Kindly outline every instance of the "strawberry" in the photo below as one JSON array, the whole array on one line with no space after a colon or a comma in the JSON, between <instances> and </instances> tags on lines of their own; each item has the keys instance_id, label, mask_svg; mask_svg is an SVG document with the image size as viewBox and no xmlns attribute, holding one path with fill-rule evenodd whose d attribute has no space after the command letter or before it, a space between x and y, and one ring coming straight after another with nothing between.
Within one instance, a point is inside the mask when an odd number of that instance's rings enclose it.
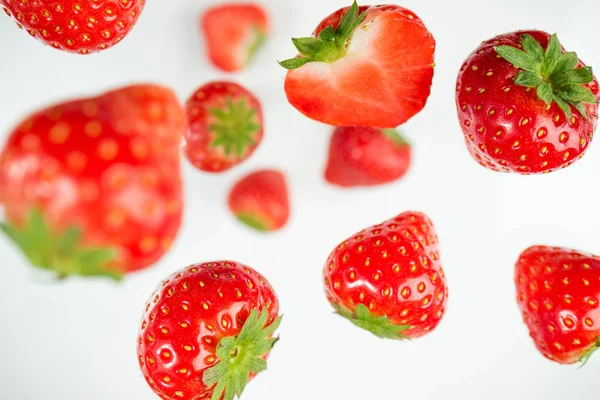
<instances>
[{"instance_id":1,"label":"strawberry","mask_svg":"<svg viewBox=\"0 0 600 400\"><path fill-rule=\"evenodd\" d=\"M448 292L445 277L439 260L438 239L431 221L424 214L415 212L405 212L392 219L359 232L343 242L330 254L323 271L326 294L329 301L340 315L348 319L356 325L367 330L380 337L393 339L416 338L426 334L438 325L446 308Z\"/></svg>"},{"instance_id":2,"label":"strawberry","mask_svg":"<svg viewBox=\"0 0 600 400\"><path fill-rule=\"evenodd\" d=\"M214 6L205 11L201 17L201 27L205 40L209 58L216 67L228 72L233 72L241 70L251 61L256 53L264 43L269 30L267 13L260 5L252 3L234 3Z\"/></svg>"},{"instance_id":3,"label":"strawberry","mask_svg":"<svg viewBox=\"0 0 600 400\"><path fill-rule=\"evenodd\" d=\"M20 124L9 137L0 157L0 201L4 206L7 221L0 226L25 254L33 265L55 271L60 278L71 274L88 275L107 275L117 278L124 273L147 267L163 256L179 230L183 202L178 149L185 127L185 113L171 90L152 84L125 87L96 97L62 103L35 113Z\"/></svg>"},{"instance_id":4,"label":"strawberry","mask_svg":"<svg viewBox=\"0 0 600 400\"><path fill-rule=\"evenodd\" d=\"M392 182L402 177L408 170L411 158L411 150L409 145L395 129L383 129L360 127L338 127L332 135L329 151L329 159L325 174L325 178L329 183L345 187L378 185Z\"/></svg>"},{"instance_id":5,"label":"strawberry","mask_svg":"<svg viewBox=\"0 0 600 400\"><path fill-rule=\"evenodd\" d=\"M233 400L234 396L240 396L248 381L267 367L266 360L270 351L279 338L271 337L280 323L278 300L270 284L257 272L242 264L230 260L192 265L168 277L150 298L146 306L138 339L138 358L143 375L154 391L163 399L194 400L200 399Z\"/></svg>"},{"instance_id":6,"label":"strawberry","mask_svg":"<svg viewBox=\"0 0 600 400\"><path fill-rule=\"evenodd\" d=\"M585 363L600 346L600 257L562 248L542 246L533 246L524 251L520 256L515 266L515 279L519 304L524 320L539 351L549 359L562 364L572 364L580 361Z\"/></svg>"},{"instance_id":7,"label":"strawberry","mask_svg":"<svg viewBox=\"0 0 600 400\"><path fill-rule=\"evenodd\" d=\"M388 5L359 8L355 0L351 7L338 10L320 23L312 37L292 40L301 56L281 62L282 66L289 70L285 80L285 92L290 103L309 118L335 126L364 126L392 128L404 123L423 108L429 95L434 71L435 40L423 23L412 11L396 5Z\"/></svg>"},{"instance_id":8,"label":"strawberry","mask_svg":"<svg viewBox=\"0 0 600 400\"><path fill-rule=\"evenodd\" d=\"M44 43L58 49L73 53L86 54L98 52L113 46L120 42L132 29L144 7L146 0L114 0L68 1L60 2L52 0L0 0L0 5L9 17L15 20L18 27L24 29L32 36Z\"/></svg>"},{"instance_id":9,"label":"strawberry","mask_svg":"<svg viewBox=\"0 0 600 400\"><path fill-rule=\"evenodd\" d=\"M185 137L186 141L184 153L190 162L198 169L209 172L222 172L228 170L247 159L257 148L263 137L263 117L262 110L259 100L251 93L240 85L230 82L211 82L198 89L189 99L186 104L186 110L191 127Z\"/></svg>"},{"instance_id":10,"label":"strawberry","mask_svg":"<svg viewBox=\"0 0 600 400\"><path fill-rule=\"evenodd\" d=\"M583 156L591 142L598 118L599 87L590 67L586 67L573 52L564 52L557 36L538 31L519 31L498 36L481 44L466 60L458 76L456 91L456 101L459 120L471 155L482 165L495 171L514 172L525 174L548 173L568 166Z\"/></svg>"},{"instance_id":11,"label":"strawberry","mask_svg":"<svg viewBox=\"0 0 600 400\"><path fill-rule=\"evenodd\" d=\"M228 201L231 212L236 216L238 220L250 227L260 231L271 231L280 229L288 222L290 211L288 189L285 177L281 172L274 170L260 170L247 175L235 184L230 192Z\"/></svg>"}]
</instances>

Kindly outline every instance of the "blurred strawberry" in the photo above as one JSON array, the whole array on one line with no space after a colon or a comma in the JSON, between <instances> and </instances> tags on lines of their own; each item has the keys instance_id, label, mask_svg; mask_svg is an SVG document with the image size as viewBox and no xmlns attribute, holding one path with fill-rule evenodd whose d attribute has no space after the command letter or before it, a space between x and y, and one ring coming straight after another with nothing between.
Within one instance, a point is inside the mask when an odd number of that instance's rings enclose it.
<instances>
[{"instance_id":1,"label":"blurred strawberry","mask_svg":"<svg viewBox=\"0 0 600 400\"><path fill-rule=\"evenodd\" d=\"M251 61L254 55L264 42L268 31L268 16L262 7L253 3L233 3L229 4L218 5L208 9L201 17L201 25L207 48L209 57L215 66L225 71L232 72L241 70Z\"/></svg>"},{"instance_id":2,"label":"blurred strawberry","mask_svg":"<svg viewBox=\"0 0 600 400\"><path fill-rule=\"evenodd\" d=\"M1 225L2 229L22 250L34 266L55 271L59 277L75 274L84 275L107 275L117 278L124 273L147 267L163 256L178 232L183 204L180 171L179 145L186 126L184 112L171 89L151 85L138 85L112 91L98 97L66 102L35 113L20 124L9 137L0 157L0 201L4 206L7 221Z\"/></svg>"}]
</instances>

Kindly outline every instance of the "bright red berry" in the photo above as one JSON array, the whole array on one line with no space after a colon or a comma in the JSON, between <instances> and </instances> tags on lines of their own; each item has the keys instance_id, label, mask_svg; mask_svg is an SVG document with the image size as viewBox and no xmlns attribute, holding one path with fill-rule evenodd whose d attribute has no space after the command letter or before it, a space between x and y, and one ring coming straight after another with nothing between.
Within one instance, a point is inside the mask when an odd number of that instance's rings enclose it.
<instances>
[{"instance_id":1,"label":"bright red berry","mask_svg":"<svg viewBox=\"0 0 600 400\"><path fill-rule=\"evenodd\" d=\"M55 271L61 277L71 274L117 276L151 265L164 255L179 230L183 204L180 171L179 145L186 126L185 113L171 89L150 85L140 85L122 88L96 97L62 103L35 113L22 122L11 134L0 156L0 202L4 207L7 222L1 226L35 266Z\"/></svg>"},{"instance_id":2,"label":"bright red berry","mask_svg":"<svg viewBox=\"0 0 600 400\"><path fill-rule=\"evenodd\" d=\"M263 44L267 36L269 27L268 16L265 10L260 5L252 3L235 3L214 6L208 9L201 17L201 27L206 44L209 58L216 67L228 72L239 71L246 67L257 51Z\"/></svg>"},{"instance_id":3,"label":"bright red berry","mask_svg":"<svg viewBox=\"0 0 600 400\"><path fill-rule=\"evenodd\" d=\"M368 330L379 337L397 339L420 337L435 329L445 312L448 294L445 276L441 266L436 232L429 218L422 213L406 212L392 219L359 232L343 242L331 253L323 270L326 293L328 299L338 313L360 327Z\"/></svg>"},{"instance_id":4,"label":"bright red berry","mask_svg":"<svg viewBox=\"0 0 600 400\"><path fill-rule=\"evenodd\" d=\"M55 48L72 53L88 54L98 52L113 46L121 41L134 26L145 5L145 0L98 0L77 2L73 1L35 0L0 0L0 5L8 16L15 20L18 26L40 41Z\"/></svg>"},{"instance_id":5,"label":"bright red berry","mask_svg":"<svg viewBox=\"0 0 600 400\"><path fill-rule=\"evenodd\" d=\"M252 228L262 231L271 231L280 229L288 222L290 212L288 188L285 177L281 172L274 170L259 170L244 177L234 185L230 192L228 201L231 212L242 222Z\"/></svg>"},{"instance_id":6,"label":"bright red berry","mask_svg":"<svg viewBox=\"0 0 600 400\"><path fill-rule=\"evenodd\" d=\"M591 142L598 118L599 85L590 68L585 66L574 53L563 51L557 36L539 31L519 31L498 36L481 44L466 60L458 76L456 91L456 101L459 119L469 151L480 164L492 170L525 174L547 173L568 166L582 157Z\"/></svg>"},{"instance_id":7,"label":"bright red berry","mask_svg":"<svg viewBox=\"0 0 600 400\"><path fill-rule=\"evenodd\" d=\"M230 169L247 159L256 149L262 140L263 136L263 114L259 100L250 92L240 85L230 82L211 82L198 89L189 99L186 104L186 111L189 119L190 127L185 137L186 141L184 152L187 158L194 166L203 171L212 172L222 172Z\"/></svg>"},{"instance_id":8,"label":"bright red berry","mask_svg":"<svg viewBox=\"0 0 600 400\"><path fill-rule=\"evenodd\" d=\"M423 23L412 11L396 5L385 5L359 8L355 1L352 6L337 11L321 22L311 38L292 39L301 56L281 62L282 66L289 70L285 82L285 92L290 103L309 118L335 126L366 126L386 128L393 128L403 123L422 110L429 95L434 71L435 40Z\"/></svg>"},{"instance_id":9,"label":"bright red berry","mask_svg":"<svg viewBox=\"0 0 600 400\"><path fill-rule=\"evenodd\" d=\"M278 338L272 337L280 322L278 300L270 284L258 273L245 265L231 261L214 262L192 265L173 274L163 282L147 302L138 339L138 357L143 376L159 397L170 400L229 399L240 396L247 382L260 372L266 369L266 358Z\"/></svg>"},{"instance_id":10,"label":"bright red berry","mask_svg":"<svg viewBox=\"0 0 600 400\"><path fill-rule=\"evenodd\" d=\"M329 158L325 173L325 178L329 183L343 187L370 186L389 183L401 178L409 168L411 160L411 150L410 146L395 129L383 129L360 127L338 127L334 132L331 139L329 151Z\"/></svg>"},{"instance_id":11,"label":"bright red berry","mask_svg":"<svg viewBox=\"0 0 600 400\"><path fill-rule=\"evenodd\" d=\"M549 359L562 364L571 364L580 361L585 363L600 346L600 257L562 248L542 246L533 246L523 252L516 263L515 273L518 301L524 320L539 351Z\"/></svg>"}]
</instances>

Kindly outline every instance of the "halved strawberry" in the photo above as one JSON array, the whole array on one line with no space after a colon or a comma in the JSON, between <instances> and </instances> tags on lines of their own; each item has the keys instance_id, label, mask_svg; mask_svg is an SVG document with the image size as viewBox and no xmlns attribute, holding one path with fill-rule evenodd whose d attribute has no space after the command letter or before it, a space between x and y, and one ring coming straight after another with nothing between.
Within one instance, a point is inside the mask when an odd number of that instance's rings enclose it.
<instances>
[{"instance_id":1,"label":"halved strawberry","mask_svg":"<svg viewBox=\"0 0 600 400\"><path fill-rule=\"evenodd\" d=\"M201 170L211 172L223 172L246 160L251 155L261 142L263 135L263 118L261 106L259 100L245 88L232 82L211 82L198 89L189 99L186 104L186 110L191 127L185 136L186 141L184 152L188 160L196 167Z\"/></svg>"},{"instance_id":2,"label":"halved strawberry","mask_svg":"<svg viewBox=\"0 0 600 400\"><path fill-rule=\"evenodd\" d=\"M201 17L201 26L205 39L209 57L215 66L225 71L232 72L243 69L251 60L254 55L264 42L268 31L268 15L261 6L251 3L238 3L236 4L227 4L215 6L207 10Z\"/></svg>"},{"instance_id":3,"label":"halved strawberry","mask_svg":"<svg viewBox=\"0 0 600 400\"><path fill-rule=\"evenodd\" d=\"M400 125L422 110L429 95L433 76L435 40L423 23L413 12L400 6L388 5L359 8L355 0L351 7L340 10L325 19L311 37L292 40L301 55L279 63L289 71L285 81L285 90L290 103L309 118L335 126L366 126L386 128Z\"/></svg>"},{"instance_id":4,"label":"halved strawberry","mask_svg":"<svg viewBox=\"0 0 600 400\"><path fill-rule=\"evenodd\" d=\"M235 184L230 193L229 198L229 207L239 220L250 227L260 231L270 231L277 230L283 227L289 218L290 211L287 185L285 177L281 172L274 170L260 170L248 175Z\"/></svg>"}]
</instances>

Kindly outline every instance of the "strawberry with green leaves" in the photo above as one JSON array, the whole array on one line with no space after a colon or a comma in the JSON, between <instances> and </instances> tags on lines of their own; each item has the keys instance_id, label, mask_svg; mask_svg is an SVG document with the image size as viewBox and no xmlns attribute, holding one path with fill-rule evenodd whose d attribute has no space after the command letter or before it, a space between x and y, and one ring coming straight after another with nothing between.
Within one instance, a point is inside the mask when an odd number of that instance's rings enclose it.
<instances>
[{"instance_id":1,"label":"strawberry with green leaves","mask_svg":"<svg viewBox=\"0 0 600 400\"><path fill-rule=\"evenodd\" d=\"M323 274L327 298L339 314L358 326L382 338L400 339L421 337L437 327L446 310L448 294L446 280L440 261L437 236L433 224L426 215L416 212L406 212L389 220L356 233L336 247L330 255L324 268Z\"/></svg>"},{"instance_id":2,"label":"strawberry with green leaves","mask_svg":"<svg viewBox=\"0 0 600 400\"><path fill-rule=\"evenodd\" d=\"M263 232L275 231L283 228L289 219L290 211L288 188L286 178L280 171L270 169L256 171L247 175L238 181L231 189L228 200L229 208L239 221L251 228Z\"/></svg>"},{"instance_id":3,"label":"strawberry with green leaves","mask_svg":"<svg viewBox=\"0 0 600 400\"><path fill-rule=\"evenodd\" d=\"M530 174L548 173L568 166L582 157L591 143L598 119L599 85L590 68L578 59L576 53L564 51L557 37L541 31L519 31L498 36L481 44L468 58L462 67L458 77L456 91L456 102L459 119L469 151L479 164L496 171Z\"/></svg>"},{"instance_id":4,"label":"strawberry with green leaves","mask_svg":"<svg viewBox=\"0 0 600 400\"><path fill-rule=\"evenodd\" d=\"M118 279L125 273L148 267L161 258L169 248L180 227L183 203L179 147L186 125L185 113L171 89L153 85L137 85L122 88L98 96L58 104L30 115L10 135L0 155L0 202L4 207L6 220L0 227L16 244L34 266L53 271L60 277L71 275L106 275Z\"/></svg>"},{"instance_id":5,"label":"strawberry with green leaves","mask_svg":"<svg viewBox=\"0 0 600 400\"><path fill-rule=\"evenodd\" d=\"M515 267L515 278L518 302L524 321L537 348L546 358L561 364L586 363L600 346L600 257L565 248L542 246L531 246L520 255Z\"/></svg>"},{"instance_id":6,"label":"strawberry with green leaves","mask_svg":"<svg viewBox=\"0 0 600 400\"><path fill-rule=\"evenodd\" d=\"M279 63L288 70L285 82L285 92L290 103L307 117L328 124L338 126L365 126L385 128L393 128L405 122L423 109L429 95L434 71L435 40L423 23L412 11L396 5L383 5L359 8L355 0L352 6L337 11L326 18L320 23L312 37L292 39L300 56Z\"/></svg>"},{"instance_id":7,"label":"strawberry with green leaves","mask_svg":"<svg viewBox=\"0 0 600 400\"><path fill-rule=\"evenodd\" d=\"M411 161L411 147L395 129L381 129L362 127L338 127L334 132L330 141L329 158L325 172L325 178L331 184L343 187L374 186L392 182L401 178L408 171Z\"/></svg>"},{"instance_id":8,"label":"strawberry with green leaves","mask_svg":"<svg viewBox=\"0 0 600 400\"><path fill-rule=\"evenodd\" d=\"M198 169L208 172L224 172L239 164L251 156L260 143L263 137L263 115L260 102L253 94L243 87L233 82L220 81L209 83L198 89L189 99L186 104L186 110L189 121L189 130L185 137L184 153L189 161Z\"/></svg>"},{"instance_id":9,"label":"strawberry with green leaves","mask_svg":"<svg viewBox=\"0 0 600 400\"><path fill-rule=\"evenodd\" d=\"M104 50L115 45L125 38L137 21L144 7L146 0L93 0L89 1L19 0L0 0L0 8L17 23L18 27L25 30L33 37L54 48L72 53L89 54Z\"/></svg>"},{"instance_id":10,"label":"strawberry with green leaves","mask_svg":"<svg viewBox=\"0 0 600 400\"><path fill-rule=\"evenodd\" d=\"M161 283L158 289L150 298L146 306L139 334L137 351L140 366L144 377L156 394L163 399L192 400L204 399L219 400L231 400L241 395L248 381L267 368L266 360L278 338L272 336L280 324L278 299L272 287L262 275L243 264L231 261L219 261L192 265L175 273Z\"/></svg>"}]
</instances>

